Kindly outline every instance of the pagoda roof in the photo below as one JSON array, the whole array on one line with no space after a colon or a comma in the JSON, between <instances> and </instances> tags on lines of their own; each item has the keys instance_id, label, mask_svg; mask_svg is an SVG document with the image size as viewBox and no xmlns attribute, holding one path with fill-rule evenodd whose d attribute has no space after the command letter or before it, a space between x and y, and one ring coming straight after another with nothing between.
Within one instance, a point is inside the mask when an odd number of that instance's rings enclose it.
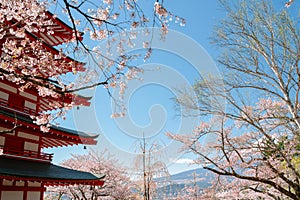
<instances>
[{"instance_id":1,"label":"pagoda roof","mask_svg":"<svg viewBox=\"0 0 300 200\"><path fill-rule=\"evenodd\" d=\"M92 98L91 96L87 97L88 96L83 96L79 94L75 93L66 93L56 98L51 96L47 96L42 98L41 97L39 102L40 106L40 110L38 111L49 111L53 109L54 108L49 105L53 104L58 101L70 104L71 102L75 106L90 106L90 101ZM4 79L0 82L6 84L13 87L17 89L21 86L17 84L5 79ZM34 95L38 95L38 92L36 88L28 88L30 89L25 89L24 91ZM9 72L5 70L0 68L0 73L9 74ZM53 85L57 88L55 89L63 91L61 87L57 85ZM9 100L1 100L3 104L6 101L5 104ZM30 114L33 114L34 111L31 111Z\"/></svg>"},{"instance_id":2,"label":"pagoda roof","mask_svg":"<svg viewBox=\"0 0 300 200\"><path fill-rule=\"evenodd\" d=\"M77 72L81 72L85 71L85 67L84 67L86 63L78 61L70 57L63 54L52 45L48 43L42 38L38 35L25 31L25 32L27 36L30 40L40 41L42 43L43 47L46 51L51 52L53 55L57 55L57 57L53 57L53 61L59 61L60 64L61 62L61 67L62 67L61 71L57 72L57 74L52 74L52 76L56 75L65 74L68 72L77 71ZM19 42L23 40L23 38L19 38L8 33L4 38L0 39L0 44L4 43L7 38L9 38ZM41 76L45 77L49 77L49 76L46 71L41 72L40 70ZM62 54L59 57L58 55Z\"/></svg>"},{"instance_id":3,"label":"pagoda roof","mask_svg":"<svg viewBox=\"0 0 300 200\"><path fill-rule=\"evenodd\" d=\"M26 31L27 36L32 39L37 40L41 40L45 48L45 49L49 51L55 55L59 55L60 51L53 47L56 44L49 43L44 39L40 36ZM76 69L76 71L85 71L84 65L86 64L83 62L78 61L68 56L64 56L64 58L63 59L68 62L72 62L74 65ZM70 66L69 71L72 71L72 69ZM17 40L19 39L15 37L16 41ZM50 35L46 35L49 37L50 37Z\"/></svg>"},{"instance_id":4,"label":"pagoda roof","mask_svg":"<svg viewBox=\"0 0 300 200\"><path fill-rule=\"evenodd\" d=\"M71 27L61 20L55 15L49 11L45 11L45 20L50 20L52 23L50 25L48 24L44 26L45 30L44 31L32 32L35 36L51 46L56 46L68 42L74 38L75 36L75 32L72 27ZM77 35L77 39L82 40L82 37L83 33L78 31ZM18 20L14 19L13 19L9 21L11 22L9 23L14 23ZM21 27L24 25L20 22L17 26ZM50 28L51 28L51 32L50 34L48 30Z\"/></svg>"},{"instance_id":5,"label":"pagoda roof","mask_svg":"<svg viewBox=\"0 0 300 200\"><path fill-rule=\"evenodd\" d=\"M53 125L51 125L49 132L45 133L40 131L39 125L35 124L33 119L27 115L23 115L21 112L14 110L4 109L0 106L0 125L3 121L7 125L9 125L7 121L11 122L11 127L13 127L15 123L22 126L18 128L25 129L34 130L34 134L42 137L42 148L55 147L72 145L83 144L89 144L93 145L97 143L96 138L99 136L96 134L91 134L84 132L66 128Z\"/></svg>"},{"instance_id":6,"label":"pagoda roof","mask_svg":"<svg viewBox=\"0 0 300 200\"><path fill-rule=\"evenodd\" d=\"M14 180L19 180L38 181L42 182L45 186L54 185L64 185L75 184L98 185L103 185L104 182L103 179L106 175L94 175L90 173L71 169L59 166L49 163L37 162L26 160L17 159L2 157L0 157L0 177L2 178Z\"/></svg>"},{"instance_id":7,"label":"pagoda roof","mask_svg":"<svg viewBox=\"0 0 300 200\"><path fill-rule=\"evenodd\" d=\"M99 136L97 135L92 135L85 132L80 131L72 129L70 129L63 127L53 125L52 124L51 129L66 133L69 133L70 135L74 135L82 137L92 138L96 138Z\"/></svg>"},{"instance_id":8,"label":"pagoda roof","mask_svg":"<svg viewBox=\"0 0 300 200\"><path fill-rule=\"evenodd\" d=\"M52 24L45 28L45 31L31 32L25 31L27 37L32 40L37 40L42 42L43 46L46 50L50 52L54 55L59 55L61 51L59 51L52 46L60 45L69 42L74 36L74 30L68 25L61 20L49 11L45 11L45 15L48 19L52 21ZM64 68L61 72L56 72L59 74L52 74L52 76L57 75L64 74L68 72L75 71L85 71L84 67L85 63L77 61L69 56L62 55L62 58L58 59L54 59L57 61L66 62ZM0 39L0 43L2 43L8 38L18 41L24 40L8 33L4 38ZM16 20L5 21L8 25L12 25ZM54 33L48 33L46 29L50 26L53 32ZM80 32L77 39L82 40L83 33ZM48 77L47 72L42 71L44 72L40 72L43 76ZM22 28L22 23L17 26ZM1 49L0 52L1 54Z\"/></svg>"},{"instance_id":9,"label":"pagoda roof","mask_svg":"<svg viewBox=\"0 0 300 200\"><path fill-rule=\"evenodd\" d=\"M74 37L74 32L73 28L72 28L64 22L54 15L49 11L46 12L47 17L53 21L53 25L50 27L52 28L54 33L52 34L47 34L40 32L38 32L37 36L42 39L47 43L52 46L55 46L64 43L68 41L73 37ZM81 32L79 32L79 39L82 40L82 37L83 33Z\"/></svg>"}]
</instances>

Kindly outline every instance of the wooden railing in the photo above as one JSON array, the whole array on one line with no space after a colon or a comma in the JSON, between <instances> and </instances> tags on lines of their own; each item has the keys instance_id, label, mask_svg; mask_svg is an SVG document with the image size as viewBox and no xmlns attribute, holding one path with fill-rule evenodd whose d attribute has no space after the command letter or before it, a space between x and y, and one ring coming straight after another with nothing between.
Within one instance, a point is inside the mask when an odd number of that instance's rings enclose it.
<instances>
[{"instance_id":1,"label":"wooden railing","mask_svg":"<svg viewBox=\"0 0 300 200\"><path fill-rule=\"evenodd\" d=\"M0 145L0 149L2 156L17 157L26 159L30 159L42 161L51 162L53 157L53 154L51 154L40 152L28 150L18 150L11 148L9 148L1 146Z\"/></svg>"},{"instance_id":2,"label":"wooden railing","mask_svg":"<svg viewBox=\"0 0 300 200\"><path fill-rule=\"evenodd\" d=\"M0 106L5 109L8 110L18 111L19 113L29 115L34 115L36 114L36 110L33 109L25 106L21 107L14 105L9 103L8 100L2 99L0 97Z\"/></svg>"}]
</instances>

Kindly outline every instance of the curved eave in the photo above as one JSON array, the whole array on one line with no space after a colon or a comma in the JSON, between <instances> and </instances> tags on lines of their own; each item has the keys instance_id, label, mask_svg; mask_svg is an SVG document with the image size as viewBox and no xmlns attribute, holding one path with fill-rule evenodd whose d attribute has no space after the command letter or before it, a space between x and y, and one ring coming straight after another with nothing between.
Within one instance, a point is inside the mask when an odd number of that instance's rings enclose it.
<instances>
[{"instance_id":1,"label":"curved eave","mask_svg":"<svg viewBox=\"0 0 300 200\"><path fill-rule=\"evenodd\" d=\"M71 185L75 184L94 185L103 185L104 182L103 179L106 175L101 175L97 176L90 173L71 169L63 167L48 163L44 163L18 159L10 158L0 157L0 178L15 180L38 181L47 186L52 185Z\"/></svg>"},{"instance_id":2,"label":"curved eave","mask_svg":"<svg viewBox=\"0 0 300 200\"><path fill-rule=\"evenodd\" d=\"M40 111L49 111L53 109L54 108L50 106L49 107L50 103L54 103L58 101L70 104L71 103L73 103L74 106L90 106L91 103L88 101L93 97L86 97L71 93L67 93L69 94L66 94L60 98L46 97L40 100ZM62 89L58 87L56 87L59 89Z\"/></svg>"},{"instance_id":3,"label":"curved eave","mask_svg":"<svg viewBox=\"0 0 300 200\"><path fill-rule=\"evenodd\" d=\"M94 134L88 134L84 132L74 130L56 126L52 126L49 131L50 132L45 133L40 130L40 126L34 124L32 119L28 116L21 115L16 112L16 115L14 115L14 112L9 111L2 108L0 111L0 125L8 129L13 128L16 122L20 127L16 128L24 130L22 131L27 131L38 136L42 137L42 148L56 147L69 146L81 144L90 145L97 145L97 139L98 135ZM5 134L2 135L5 136Z\"/></svg>"},{"instance_id":4,"label":"curved eave","mask_svg":"<svg viewBox=\"0 0 300 200\"><path fill-rule=\"evenodd\" d=\"M41 40L46 50L49 51L55 55L59 55L60 52L52 46L55 46L53 45L52 45L47 42L38 36L28 32L26 32L27 36L32 40ZM77 61L74 59L68 56L66 56L62 59L67 62L69 63L73 63L75 68L77 69L75 70L81 72L85 71L84 64L85 66L85 63ZM69 73L70 72L73 70L71 66L69 69ZM17 37L16 39L18 39Z\"/></svg>"},{"instance_id":5,"label":"curved eave","mask_svg":"<svg viewBox=\"0 0 300 200\"><path fill-rule=\"evenodd\" d=\"M90 106L91 103L89 101L93 98L91 97L87 97L76 94L73 94L73 98L72 99L75 105L88 106Z\"/></svg>"},{"instance_id":6,"label":"curved eave","mask_svg":"<svg viewBox=\"0 0 300 200\"><path fill-rule=\"evenodd\" d=\"M72 39L74 30L68 25L57 17L56 17L50 12L48 11L45 13L50 20L52 20L53 24L52 26L54 34L46 34L41 32L37 33L37 35L38 37L43 39L46 42L52 46L56 46L67 42L71 39ZM77 39L82 40L83 38L83 34L84 33L80 32Z\"/></svg>"},{"instance_id":7,"label":"curved eave","mask_svg":"<svg viewBox=\"0 0 300 200\"><path fill-rule=\"evenodd\" d=\"M50 35L41 33L33 33L26 31L25 30L26 35L30 40L35 41L41 41L45 49L55 55L59 55L60 52L52 46L54 46L59 45L48 40L54 36ZM72 66L71 64L72 67L69 67L68 72L74 71L75 69L80 72L85 71L84 64L85 66L85 63L77 61L74 59L68 56L64 56L62 59L62 61L64 61L70 64L71 62ZM21 38L19 38L9 34L8 34L0 40L1 45L5 40L6 39L8 38L18 41L24 40ZM64 41L63 39L59 39L62 41L59 44L65 43L68 40ZM13 23L14 22L8 21L7 20L8 25L12 25ZM47 77L46 73L45 76Z\"/></svg>"},{"instance_id":8,"label":"curved eave","mask_svg":"<svg viewBox=\"0 0 300 200\"><path fill-rule=\"evenodd\" d=\"M68 93L64 95L59 96L61 97L55 98L50 96L44 97L39 99L38 103L39 109L37 112L48 111L53 110L53 107L50 106L50 104L54 104L59 101L60 102L71 104L72 103L76 106L90 106L91 103L88 101L90 101L92 97L86 97L76 94L72 93ZM3 79L2 82L16 89L20 87L20 85L18 85L5 79ZM25 89L24 91L29 93L35 96L38 96L38 92L36 88ZM6 73L6 71L2 69L0 69L0 74L2 73ZM56 86L57 91L58 90L62 90L60 87ZM32 114L36 111L32 111L31 114ZM7 104L8 102L8 100L4 100L6 101Z\"/></svg>"}]
</instances>

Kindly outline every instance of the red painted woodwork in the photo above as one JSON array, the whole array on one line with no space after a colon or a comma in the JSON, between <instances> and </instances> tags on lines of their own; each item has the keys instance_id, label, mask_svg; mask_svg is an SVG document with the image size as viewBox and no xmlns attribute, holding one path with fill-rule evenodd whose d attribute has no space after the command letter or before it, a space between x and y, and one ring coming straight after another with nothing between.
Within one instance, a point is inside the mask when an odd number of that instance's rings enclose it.
<instances>
[{"instance_id":1,"label":"red painted woodwork","mask_svg":"<svg viewBox=\"0 0 300 200\"><path fill-rule=\"evenodd\" d=\"M3 191L39 191L43 192L46 191L45 188L41 187L36 187L20 186L0 186L0 190Z\"/></svg>"},{"instance_id":2,"label":"red painted woodwork","mask_svg":"<svg viewBox=\"0 0 300 200\"><path fill-rule=\"evenodd\" d=\"M42 148L47 147L67 146L68 145L76 145L80 144L95 145L97 142L94 137L90 138L81 137L77 135L72 135L66 132L61 131L57 130L51 130L47 133L45 133L41 132L39 126L35 124L25 122L21 121L18 121L18 125L23 125L15 130L21 130L30 134L42 137L42 143L41 141ZM3 127L7 127L7 129L9 129L13 127L16 119L1 115L0 116L0 126ZM8 122L12 123L10 124L6 123ZM55 142L52 141L54 140Z\"/></svg>"},{"instance_id":3,"label":"red painted woodwork","mask_svg":"<svg viewBox=\"0 0 300 200\"><path fill-rule=\"evenodd\" d=\"M24 106L24 99L23 102L19 102L19 106L18 103L14 103L16 104L10 102L10 100L6 101L8 100L2 99L0 97L0 107L1 107L7 110L15 111L19 111L20 114L31 115L36 115L36 111L28 107ZM16 100L19 101L21 100ZM10 95L11 97L11 94Z\"/></svg>"},{"instance_id":4,"label":"red painted woodwork","mask_svg":"<svg viewBox=\"0 0 300 200\"><path fill-rule=\"evenodd\" d=\"M28 116L36 116L42 112L51 110L50 104L55 102L68 103L72 103L79 105L90 106L89 98L83 97L79 95L71 94L60 95L60 98L48 97L40 97L36 88L33 87L25 89L26 94L21 95L19 88L21 86L9 81L1 78L0 82L6 84L0 90L5 97L0 98L0 110L2 111L0 115L0 127L8 130L13 128L17 125L12 134L0 134L5 140L4 145L0 147L2 151L2 155L14 160L21 159L22 163L30 159L30 162L48 162L43 164L48 165L52 160L53 154L42 153L42 148L84 144L97 144L96 137L81 137L82 133L79 134L66 129L52 127L48 133L44 133L40 131L40 127L32 122L32 119ZM5 173L0 175L0 200L2 191L23 191L23 200L28 200L27 191L40 191L40 200L43 200L43 192L46 190L44 186L72 185L79 184L103 186L104 182L98 179L92 180L56 180L51 178L45 179L34 177L17 177L13 175L9 176ZM50 12L45 12L46 16L53 21L53 34L47 34L42 32L34 33L26 32L26 37L32 41L41 40L44 50L51 52L54 55L59 55L60 52L52 47L64 43L74 37L74 31L67 25L59 19L53 16ZM66 69L64 73L75 71L85 71L84 64L66 56L62 56L58 61L58 65L65 65ZM0 47L7 38L15 39L17 42L21 40L11 35L7 35L2 39L0 39ZM28 181L36 181L42 184L40 187L28 187ZM12 186L3 186L3 179L14 181ZM25 144L38 145L36 150L34 145L29 147L38 151L26 150L24 148ZM25 181L24 186L17 186L15 181ZM17 20L13 21L6 21L9 26ZM50 75L46 73L43 76L48 79ZM17 26L23 26L22 21ZM0 57L2 52L0 48ZM59 72L54 75L60 75ZM61 90L58 86L56 89ZM33 108L26 107L27 105ZM80 40L82 38L80 33ZM17 70L15 73L19 73Z\"/></svg>"},{"instance_id":5,"label":"red painted woodwork","mask_svg":"<svg viewBox=\"0 0 300 200\"><path fill-rule=\"evenodd\" d=\"M22 140L12 137L7 137L5 140L3 151L4 154L8 152L13 152L17 153L17 152L25 150L24 149L24 140Z\"/></svg>"},{"instance_id":6,"label":"red painted woodwork","mask_svg":"<svg viewBox=\"0 0 300 200\"><path fill-rule=\"evenodd\" d=\"M3 155L1 156L12 157L17 157L23 159L27 159L39 161L44 162L51 162L53 157L53 154L51 154L40 152L28 150L21 149L9 148L11 146L4 148L0 146L0 149L3 148Z\"/></svg>"},{"instance_id":7,"label":"red painted woodwork","mask_svg":"<svg viewBox=\"0 0 300 200\"><path fill-rule=\"evenodd\" d=\"M73 101L74 105L77 105L90 106L90 102L88 101L92 98L90 97L85 97L78 95L69 93L61 96L60 98L46 97L40 98L38 94L38 91L34 88L30 88L25 90L24 92L26 92L32 95L38 99L36 101L31 99L24 96L19 95L0 87L0 91L1 91L8 94L9 96L9 100L6 100L2 98L0 98L0 106L7 107L10 105L8 103L13 104L16 109L22 111L26 114L32 115L36 115L41 112L44 111L50 110L52 108L48 105L51 103L57 102L57 101L65 103L72 103ZM36 104L36 111L28 107L24 107L24 103L25 100L32 103ZM1 80L1 82L14 88L18 89L20 86L6 80ZM24 102L14 103L10 103L12 101L10 100L15 101L14 98L16 98Z\"/></svg>"},{"instance_id":8,"label":"red painted woodwork","mask_svg":"<svg viewBox=\"0 0 300 200\"><path fill-rule=\"evenodd\" d=\"M65 66L67 70L65 73L67 72L78 71L80 72L85 71L84 65L86 64L75 60L70 57L66 56L62 56L62 58L58 59L55 60L58 61L59 61L59 65L65 65ZM48 42L44 40L44 42L42 39L42 45L45 50L52 53L54 55L58 55L61 53L57 50L52 46L46 43ZM0 41L0 45L1 45L6 41L6 37L7 38L13 39L17 41L21 41L21 39L16 37L12 35L7 35L2 39ZM36 41L37 39L37 37L31 33L27 32L24 33L26 33L26 37L30 39L32 41ZM44 38L48 40L49 40L49 37L51 38L52 37L48 35L48 37L45 36L48 34L43 34ZM49 77L49 76L46 72L44 75L45 78ZM54 75L61 75L59 74L51 74Z\"/></svg>"},{"instance_id":9,"label":"red painted woodwork","mask_svg":"<svg viewBox=\"0 0 300 200\"><path fill-rule=\"evenodd\" d=\"M24 107L25 100L19 95L11 93L12 94L9 94L8 106L11 108L16 109L20 111L23 111Z\"/></svg>"},{"instance_id":10,"label":"red painted woodwork","mask_svg":"<svg viewBox=\"0 0 300 200\"><path fill-rule=\"evenodd\" d=\"M44 192L41 192L40 195L40 200L41 200L45 199L43 198L44 196ZM42 183L42 188L44 188L45 190L43 191L46 191L46 188L45 188L43 184Z\"/></svg>"},{"instance_id":11,"label":"red painted woodwork","mask_svg":"<svg viewBox=\"0 0 300 200\"><path fill-rule=\"evenodd\" d=\"M81 184L86 185L90 185L101 186L105 183L104 182L103 180L69 180L67 179L61 180L45 179L41 180L36 178L32 178L14 177L4 176L0 175L0 180L3 179L10 180L27 181L34 181L39 182L44 186L53 186L66 185L64 186L70 185ZM42 189L44 187L38 187ZM0 186L1 188L1 184Z\"/></svg>"}]
</instances>

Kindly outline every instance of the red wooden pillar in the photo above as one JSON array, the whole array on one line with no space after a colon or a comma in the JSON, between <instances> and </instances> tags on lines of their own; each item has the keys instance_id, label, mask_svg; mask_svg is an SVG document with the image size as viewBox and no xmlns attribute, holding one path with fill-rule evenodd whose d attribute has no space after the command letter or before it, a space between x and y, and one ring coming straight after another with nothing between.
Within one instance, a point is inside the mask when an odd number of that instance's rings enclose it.
<instances>
[{"instance_id":1,"label":"red wooden pillar","mask_svg":"<svg viewBox=\"0 0 300 200\"><path fill-rule=\"evenodd\" d=\"M3 179L0 179L0 188L3 184ZM2 190L0 190L0 200L2 200Z\"/></svg>"},{"instance_id":2,"label":"red wooden pillar","mask_svg":"<svg viewBox=\"0 0 300 200\"><path fill-rule=\"evenodd\" d=\"M28 185L28 181L25 181L24 186L25 188L23 192L23 200L27 200L27 193Z\"/></svg>"},{"instance_id":3,"label":"red wooden pillar","mask_svg":"<svg viewBox=\"0 0 300 200\"><path fill-rule=\"evenodd\" d=\"M44 193L46 189L45 188L44 184L41 182L41 187L43 188L40 192L40 200L43 200Z\"/></svg>"}]
</instances>

